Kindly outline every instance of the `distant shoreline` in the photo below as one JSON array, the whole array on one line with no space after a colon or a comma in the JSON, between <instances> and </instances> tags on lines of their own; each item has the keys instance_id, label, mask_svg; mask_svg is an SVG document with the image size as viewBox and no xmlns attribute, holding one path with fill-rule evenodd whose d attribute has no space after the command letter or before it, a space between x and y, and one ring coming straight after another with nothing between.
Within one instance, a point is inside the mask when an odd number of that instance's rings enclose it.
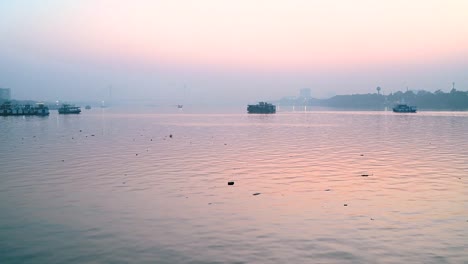
<instances>
[{"instance_id":1,"label":"distant shoreline","mask_svg":"<svg viewBox=\"0 0 468 264\"><path fill-rule=\"evenodd\" d=\"M390 109L396 104L403 102L412 106L416 106L418 110L427 111L468 111L468 91L460 91L454 89L446 93L439 90L434 93L422 90L415 92L410 90L405 92L400 91L386 95L375 93L361 94L341 95L337 95L327 99L320 99L309 97L284 97L279 100L272 100L271 102L281 107L322 107L342 111L385 111L385 109ZM13 104L23 105L28 104L32 105L40 102L48 105L51 110L57 109L59 105L57 102L26 100L20 100L10 99L12 100L0 100L0 104L9 101ZM83 106L88 105L95 107L101 106L98 102L82 102L77 101L72 103Z\"/></svg>"},{"instance_id":2,"label":"distant shoreline","mask_svg":"<svg viewBox=\"0 0 468 264\"><path fill-rule=\"evenodd\" d=\"M415 92L411 91L402 92L400 91L386 95L376 93L343 95L339 95L326 99L322 99L298 97L285 97L272 103L282 106L309 106L345 109L355 109L368 110L372 109L377 111L392 107L396 104L403 102L416 107L420 110L445 111L464 111L468 110L468 92L452 89L449 93L445 93L439 90L433 93L423 90Z\"/></svg>"}]
</instances>

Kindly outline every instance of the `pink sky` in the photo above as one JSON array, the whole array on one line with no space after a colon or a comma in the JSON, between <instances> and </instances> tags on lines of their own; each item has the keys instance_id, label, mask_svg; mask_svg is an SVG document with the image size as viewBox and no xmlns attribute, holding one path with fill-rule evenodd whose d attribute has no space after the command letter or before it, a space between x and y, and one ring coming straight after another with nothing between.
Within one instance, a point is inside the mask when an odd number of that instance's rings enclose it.
<instances>
[{"instance_id":1,"label":"pink sky","mask_svg":"<svg viewBox=\"0 0 468 264\"><path fill-rule=\"evenodd\" d=\"M19 1L0 5L1 15L0 31L5 37L4 49L11 57L32 56L42 59L96 64L103 61L109 61L134 65L141 67L156 65L160 67L202 67L208 69L258 72L269 71L280 72L339 71L414 64L418 65L465 62L468 58L468 1L440 0L386 1L370 0L342 1L335 0L327 1L298 0L278 1L179 0L160 1L81 0L77 1Z\"/></svg>"}]
</instances>

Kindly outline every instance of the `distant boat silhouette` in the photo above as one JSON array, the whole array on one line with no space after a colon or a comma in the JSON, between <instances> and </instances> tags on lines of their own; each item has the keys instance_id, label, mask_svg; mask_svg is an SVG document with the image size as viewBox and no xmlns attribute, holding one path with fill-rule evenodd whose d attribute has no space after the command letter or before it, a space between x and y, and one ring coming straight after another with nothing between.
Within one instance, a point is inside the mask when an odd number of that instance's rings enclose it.
<instances>
[{"instance_id":1,"label":"distant boat silhouette","mask_svg":"<svg viewBox=\"0 0 468 264\"><path fill-rule=\"evenodd\" d=\"M412 106L408 106L407 104L398 104L394 107L393 108L393 112L400 113L416 113L417 110L416 107Z\"/></svg>"},{"instance_id":2,"label":"distant boat silhouette","mask_svg":"<svg viewBox=\"0 0 468 264\"><path fill-rule=\"evenodd\" d=\"M183 105L179 104L176 106L180 109L183 108Z\"/></svg>"},{"instance_id":3,"label":"distant boat silhouette","mask_svg":"<svg viewBox=\"0 0 468 264\"><path fill-rule=\"evenodd\" d=\"M254 113L269 114L276 113L276 106L272 104L265 102L259 102L258 104L254 105L248 105L247 109L248 113Z\"/></svg>"},{"instance_id":4,"label":"distant boat silhouette","mask_svg":"<svg viewBox=\"0 0 468 264\"><path fill-rule=\"evenodd\" d=\"M81 110L80 107L79 107L72 105L68 104L64 104L58 109L58 113L61 114L80 114Z\"/></svg>"}]
</instances>

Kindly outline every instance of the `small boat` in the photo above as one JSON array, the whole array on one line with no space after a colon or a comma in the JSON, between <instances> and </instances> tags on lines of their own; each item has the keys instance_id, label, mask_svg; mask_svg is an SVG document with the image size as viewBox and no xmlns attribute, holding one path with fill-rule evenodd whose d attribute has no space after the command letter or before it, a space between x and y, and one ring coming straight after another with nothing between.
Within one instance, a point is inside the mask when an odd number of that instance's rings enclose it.
<instances>
[{"instance_id":1,"label":"small boat","mask_svg":"<svg viewBox=\"0 0 468 264\"><path fill-rule=\"evenodd\" d=\"M81 112L81 108L73 105L68 104L64 104L58 109L58 113L61 114L80 114Z\"/></svg>"},{"instance_id":2,"label":"small boat","mask_svg":"<svg viewBox=\"0 0 468 264\"><path fill-rule=\"evenodd\" d=\"M252 113L269 114L276 113L276 106L270 103L264 102L259 102L258 104L254 105L248 105L247 110L249 114Z\"/></svg>"},{"instance_id":3,"label":"small boat","mask_svg":"<svg viewBox=\"0 0 468 264\"><path fill-rule=\"evenodd\" d=\"M85 108L86 110L90 110L91 108L91 106L90 105L86 105Z\"/></svg>"},{"instance_id":4,"label":"small boat","mask_svg":"<svg viewBox=\"0 0 468 264\"><path fill-rule=\"evenodd\" d=\"M409 106L406 104L398 104L394 107L393 108L393 112L398 113L416 113L417 110L415 106Z\"/></svg>"},{"instance_id":5,"label":"small boat","mask_svg":"<svg viewBox=\"0 0 468 264\"><path fill-rule=\"evenodd\" d=\"M183 105L179 104L176 106L180 109L183 108Z\"/></svg>"}]
</instances>

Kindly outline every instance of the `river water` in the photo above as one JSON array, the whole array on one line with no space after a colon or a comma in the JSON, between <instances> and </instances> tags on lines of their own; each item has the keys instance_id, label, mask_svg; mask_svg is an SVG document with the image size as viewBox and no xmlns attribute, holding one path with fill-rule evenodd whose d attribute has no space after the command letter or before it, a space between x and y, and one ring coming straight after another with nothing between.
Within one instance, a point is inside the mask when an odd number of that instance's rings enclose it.
<instances>
[{"instance_id":1,"label":"river water","mask_svg":"<svg viewBox=\"0 0 468 264\"><path fill-rule=\"evenodd\" d=\"M420 112L416 114L396 114L389 112L335 112L331 111L281 112L274 115L247 115L243 109L231 111L191 111L190 107L161 111L157 107L131 112L115 109L92 109L81 114L64 116L52 111L50 117L0 117L0 263L468 263L468 112Z\"/></svg>"}]
</instances>

